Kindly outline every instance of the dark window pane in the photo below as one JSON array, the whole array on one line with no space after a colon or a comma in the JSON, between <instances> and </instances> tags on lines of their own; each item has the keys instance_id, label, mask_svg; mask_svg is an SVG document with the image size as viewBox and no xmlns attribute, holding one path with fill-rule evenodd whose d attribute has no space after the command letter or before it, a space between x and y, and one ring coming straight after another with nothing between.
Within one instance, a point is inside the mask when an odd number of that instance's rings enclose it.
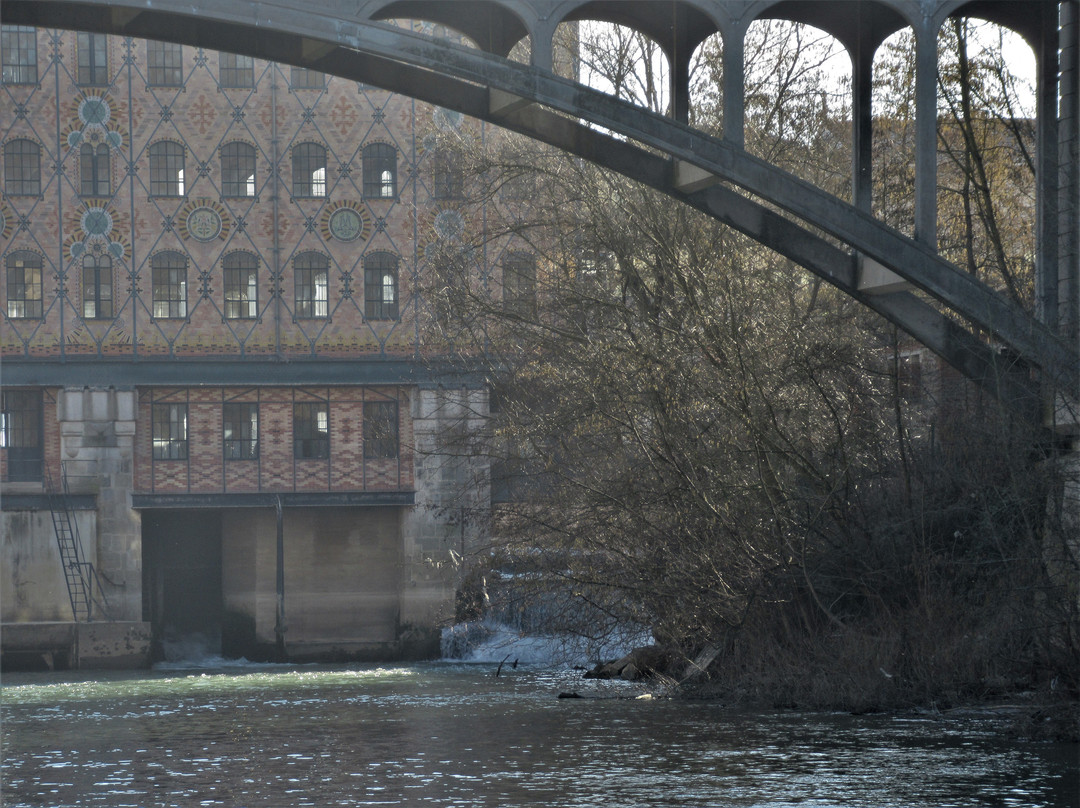
<instances>
[{"instance_id":1,"label":"dark window pane","mask_svg":"<svg viewBox=\"0 0 1080 808\"><path fill-rule=\"evenodd\" d=\"M317 459L329 457L329 433L328 404L324 402L294 404L294 456L298 459Z\"/></svg>"},{"instance_id":2,"label":"dark window pane","mask_svg":"<svg viewBox=\"0 0 1080 808\"><path fill-rule=\"evenodd\" d=\"M186 460L188 456L188 439L187 404L154 404L152 408L152 427L153 459L158 460Z\"/></svg>"},{"instance_id":3,"label":"dark window pane","mask_svg":"<svg viewBox=\"0 0 1080 808\"><path fill-rule=\"evenodd\" d=\"M6 84L36 84L38 80L36 38L36 29L29 26L5 26L0 27L0 53L2 53L2 81Z\"/></svg>"},{"instance_id":4,"label":"dark window pane","mask_svg":"<svg viewBox=\"0 0 1080 808\"><path fill-rule=\"evenodd\" d=\"M40 168L40 148L37 143L26 139L15 139L4 145L4 160L5 172L4 191L10 195L41 195Z\"/></svg>"},{"instance_id":5,"label":"dark window pane","mask_svg":"<svg viewBox=\"0 0 1080 808\"><path fill-rule=\"evenodd\" d=\"M292 185L294 197L325 197L327 193L327 163L326 150L322 145L314 143L300 143L292 149Z\"/></svg>"},{"instance_id":6,"label":"dark window pane","mask_svg":"<svg viewBox=\"0 0 1080 808\"><path fill-rule=\"evenodd\" d=\"M370 459L398 457L398 403L394 401L364 402L364 457Z\"/></svg>"},{"instance_id":7,"label":"dark window pane","mask_svg":"<svg viewBox=\"0 0 1080 808\"><path fill-rule=\"evenodd\" d=\"M363 193L366 198L377 198L390 199L396 196L397 151L394 147L384 143L374 143L365 147L362 154L363 166Z\"/></svg>"},{"instance_id":8,"label":"dark window pane","mask_svg":"<svg viewBox=\"0 0 1080 808\"><path fill-rule=\"evenodd\" d=\"M396 319L398 315L397 288L398 278L398 258L387 252L376 252L366 257L364 264L365 272L365 316L370 319Z\"/></svg>"},{"instance_id":9,"label":"dark window pane","mask_svg":"<svg viewBox=\"0 0 1080 808\"><path fill-rule=\"evenodd\" d=\"M328 281L329 259L321 253L308 252L297 256L294 260L295 290L295 316L299 318L325 318L328 314Z\"/></svg>"},{"instance_id":10,"label":"dark window pane","mask_svg":"<svg viewBox=\"0 0 1080 808\"><path fill-rule=\"evenodd\" d=\"M153 86L181 86L183 79L183 55L182 46L176 43L162 42L150 40L147 43L147 57L148 83Z\"/></svg>"},{"instance_id":11,"label":"dark window pane","mask_svg":"<svg viewBox=\"0 0 1080 808\"><path fill-rule=\"evenodd\" d=\"M255 197L255 176L256 154L255 147L249 144L235 142L225 144L221 150L222 184L222 195L229 197Z\"/></svg>"}]
</instances>

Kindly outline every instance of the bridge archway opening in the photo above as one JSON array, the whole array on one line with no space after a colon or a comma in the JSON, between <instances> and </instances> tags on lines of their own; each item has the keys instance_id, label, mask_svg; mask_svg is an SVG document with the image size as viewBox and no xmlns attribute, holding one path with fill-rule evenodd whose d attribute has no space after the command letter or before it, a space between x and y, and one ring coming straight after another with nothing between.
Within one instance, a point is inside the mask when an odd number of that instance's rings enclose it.
<instances>
[{"instance_id":1,"label":"bridge archway opening","mask_svg":"<svg viewBox=\"0 0 1080 808\"><path fill-rule=\"evenodd\" d=\"M938 29L938 116L937 246L940 255L991 286L1027 312L1035 312L1035 257L1037 253L1037 176L1039 159L1039 134L1036 127L1035 54L1019 34L998 23L977 18L952 15ZM882 221L892 223L883 210Z\"/></svg>"},{"instance_id":2,"label":"bridge archway opening","mask_svg":"<svg viewBox=\"0 0 1080 808\"><path fill-rule=\"evenodd\" d=\"M852 133L851 124L851 62L841 42L830 33L809 24L782 19L762 18L750 25L745 42L745 146L747 151L845 200L851 200Z\"/></svg>"}]
</instances>

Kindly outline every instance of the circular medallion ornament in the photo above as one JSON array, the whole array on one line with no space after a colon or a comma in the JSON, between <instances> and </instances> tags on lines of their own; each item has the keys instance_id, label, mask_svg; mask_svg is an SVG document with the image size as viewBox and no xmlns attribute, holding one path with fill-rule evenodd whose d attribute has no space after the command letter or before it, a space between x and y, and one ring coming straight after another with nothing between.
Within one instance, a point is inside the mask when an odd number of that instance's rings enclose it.
<instances>
[{"instance_id":1,"label":"circular medallion ornament","mask_svg":"<svg viewBox=\"0 0 1080 808\"><path fill-rule=\"evenodd\" d=\"M341 241L352 241L358 238L363 231L363 222L359 214L353 209L346 207L342 207L332 213L329 218L329 229L332 236Z\"/></svg>"},{"instance_id":2,"label":"circular medallion ornament","mask_svg":"<svg viewBox=\"0 0 1080 808\"><path fill-rule=\"evenodd\" d=\"M436 232L439 237L445 240L456 240L460 238L464 231L464 222L460 213L454 210L446 210L437 214L434 220L433 225Z\"/></svg>"},{"instance_id":3,"label":"circular medallion ornament","mask_svg":"<svg viewBox=\"0 0 1080 808\"><path fill-rule=\"evenodd\" d=\"M437 126L443 130L457 129L461 126L464 117L462 113L444 108L440 107L436 107L433 114L433 118Z\"/></svg>"},{"instance_id":4,"label":"circular medallion ornament","mask_svg":"<svg viewBox=\"0 0 1080 808\"><path fill-rule=\"evenodd\" d=\"M79 104L78 113L78 117L83 124L104 127L109 120L111 112L107 102L103 98L91 96L86 98Z\"/></svg>"},{"instance_id":5,"label":"circular medallion ornament","mask_svg":"<svg viewBox=\"0 0 1080 808\"><path fill-rule=\"evenodd\" d=\"M105 236L111 232L113 228L112 216L103 208L95 207L91 207L84 212L81 218L81 227L86 235L92 237L94 236L101 237Z\"/></svg>"},{"instance_id":6,"label":"circular medallion ornament","mask_svg":"<svg viewBox=\"0 0 1080 808\"><path fill-rule=\"evenodd\" d=\"M196 240L202 242L209 242L218 237L222 229L222 221L220 215L214 210L207 206L200 206L192 210L188 215L186 221L187 232Z\"/></svg>"}]
</instances>

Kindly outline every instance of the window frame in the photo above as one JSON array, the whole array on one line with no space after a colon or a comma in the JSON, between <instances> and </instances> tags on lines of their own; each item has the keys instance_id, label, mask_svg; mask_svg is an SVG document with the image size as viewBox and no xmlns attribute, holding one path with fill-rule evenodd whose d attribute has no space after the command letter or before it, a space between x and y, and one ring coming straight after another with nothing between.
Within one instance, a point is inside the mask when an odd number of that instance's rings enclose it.
<instances>
[{"instance_id":1,"label":"window frame","mask_svg":"<svg viewBox=\"0 0 1080 808\"><path fill-rule=\"evenodd\" d=\"M258 257L253 253L243 250L237 250L222 256L222 262L224 317L231 320L253 320L258 318Z\"/></svg>"},{"instance_id":2,"label":"window frame","mask_svg":"<svg viewBox=\"0 0 1080 808\"><path fill-rule=\"evenodd\" d=\"M292 174L292 197L297 198L326 198L328 189L328 152L324 144L308 141L295 144L291 152Z\"/></svg>"},{"instance_id":3,"label":"window frame","mask_svg":"<svg viewBox=\"0 0 1080 808\"><path fill-rule=\"evenodd\" d=\"M184 68L183 51L183 46L177 43L149 39L145 40L146 48L147 83L151 87L181 87L183 83Z\"/></svg>"},{"instance_id":4,"label":"window frame","mask_svg":"<svg viewBox=\"0 0 1080 808\"><path fill-rule=\"evenodd\" d=\"M32 26L10 25L1 25L0 30L0 51L3 55L0 77L4 85L36 85L38 81L37 48L37 30Z\"/></svg>"},{"instance_id":5,"label":"window frame","mask_svg":"<svg viewBox=\"0 0 1080 808\"><path fill-rule=\"evenodd\" d=\"M81 86L109 86L108 41L106 34L86 32L77 32L76 43L76 83Z\"/></svg>"},{"instance_id":6,"label":"window frame","mask_svg":"<svg viewBox=\"0 0 1080 808\"><path fill-rule=\"evenodd\" d=\"M172 403L154 402L151 407L151 426L152 460L157 461L186 461L189 457L189 440L188 403Z\"/></svg>"},{"instance_id":7,"label":"window frame","mask_svg":"<svg viewBox=\"0 0 1080 808\"><path fill-rule=\"evenodd\" d=\"M0 447L7 452L7 465L5 482L40 482L44 476L44 403L41 388L7 388L0 391Z\"/></svg>"},{"instance_id":8,"label":"window frame","mask_svg":"<svg viewBox=\"0 0 1080 808\"><path fill-rule=\"evenodd\" d=\"M82 261L83 319L111 319L114 315L113 265L111 257L104 253L98 255L86 253Z\"/></svg>"},{"instance_id":9,"label":"window frame","mask_svg":"<svg viewBox=\"0 0 1080 808\"><path fill-rule=\"evenodd\" d=\"M437 200L458 200L464 198L464 171L460 154L454 150L446 149L437 149L433 156L432 163L432 197Z\"/></svg>"},{"instance_id":10,"label":"window frame","mask_svg":"<svg viewBox=\"0 0 1080 808\"><path fill-rule=\"evenodd\" d=\"M187 276L187 260L183 254L175 251L162 251L151 256L151 288L152 318L157 319L186 319L188 313L186 284Z\"/></svg>"},{"instance_id":11,"label":"window frame","mask_svg":"<svg viewBox=\"0 0 1080 808\"><path fill-rule=\"evenodd\" d=\"M221 87L228 89L250 88L254 87L254 57L219 51L219 69L218 80ZM246 59L246 65L241 61Z\"/></svg>"},{"instance_id":12,"label":"window frame","mask_svg":"<svg viewBox=\"0 0 1080 808\"><path fill-rule=\"evenodd\" d=\"M185 172L186 152L183 144L170 140L160 140L150 145L148 151L150 178L149 195L153 197L177 198L185 196Z\"/></svg>"},{"instance_id":13,"label":"window frame","mask_svg":"<svg viewBox=\"0 0 1080 808\"><path fill-rule=\"evenodd\" d=\"M87 197L105 198L111 196L111 151L106 143L93 144L84 142L80 148L80 196Z\"/></svg>"},{"instance_id":14,"label":"window frame","mask_svg":"<svg viewBox=\"0 0 1080 808\"><path fill-rule=\"evenodd\" d=\"M227 402L222 405L222 444L223 458L226 462L235 461L251 461L259 459L259 404L255 402Z\"/></svg>"},{"instance_id":15,"label":"window frame","mask_svg":"<svg viewBox=\"0 0 1080 808\"><path fill-rule=\"evenodd\" d=\"M324 90L326 86L325 72L318 71L296 66L291 66L289 83L290 89Z\"/></svg>"},{"instance_id":16,"label":"window frame","mask_svg":"<svg viewBox=\"0 0 1080 808\"><path fill-rule=\"evenodd\" d=\"M537 306L536 287L536 255L526 251L511 251L503 259L503 301L505 309L523 316L535 315Z\"/></svg>"},{"instance_id":17,"label":"window frame","mask_svg":"<svg viewBox=\"0 0 1080 808\"><path fill-rule=\"evenodd\" d=\"M376 251L364 257L364 315L367 320L397 320L399 316L398 295L399 257L387 251ZM386 297L389 290L389 299Z\"/></svg>"},{"instance_id":18,"label":"window frame","mask_svg":"<svg viewBox=\"0 0 1080 808\"><path fill-rule=\"evenodd\" d=\"M256 194L256 181L257 149L252 145L242 141L231 141L222 145L220 152L221 176L221 192L223 197L238 198L254 198Z\"/></svg>"},{"instance_id":19,"label":"window frame","mask_svg":"<svg viewBox=\"0 0 1080 808\"><path fill-rule=\"evenodd\" d=\"M400 409L398 401L376 400L378 401L365 401L363 405L363 455L365 460L392 459L400 456Z\"/></svg>"},{"instance_id":20,"label":"window frame","mask_svg":"<svg viewBox=\"0 0 1080 808\"><path fill-rule=\"evenodd\" d=\"M10 196L41 196L41 146L35 141L28 138L14 138L4 143L4 193Z\"/></svg>"},{"instance_id":21,"label":"window frame","mask_svg":"<svg viewBox=\"0 0 1080 808\"><path fill-rule=\"evenodd\" d=\"M397 185L397 161L398 151L394 146L380 141L368 144L362 150L363 198L368 199L396 199L398 194Z\"/></svg>"},{"instance_id":22,"label":"window frame","mask_svg":"<svg viewBox=\"0 0 1080 808\"><path fill-rule=\"evenodd\" d=\"M293 426L294 460L321 460L328 459L330 455L330 435L329 404L326 400L316 402L293 402ZM320 416L324 425L320 427Z\"/></svg>"},{"instance_id":23,"label":"window frame","mask_svg":"<svg viewBox=\"0 0 1080 808\"><path fill-rule=\"evenodd\" d=\"M44 261L38 253L27 250L17 250L8 254L5 261L6 312L9 319L42 320L44 312L43 286L44 268ZM27 270L36 270L36 278L27 281ZM15 265L18 260L30 261L21 265Z\"/></svg>"},{"instance_id":24,"label":"window frame","mask_svg":"<svg viewBox=\"0 0 1080 808\"><path fill-rule=\"evenodd\" d=\"M293 260L294 280L294 316L298 319L326 319L329 313L329 272L330 264L329 257L323 253L312 251L306 251L295 256ZM321 272L323 277L320 284L317 274ZM320 288L322 293L321 299L319 295Z\"/></svg>"}]
</instances>

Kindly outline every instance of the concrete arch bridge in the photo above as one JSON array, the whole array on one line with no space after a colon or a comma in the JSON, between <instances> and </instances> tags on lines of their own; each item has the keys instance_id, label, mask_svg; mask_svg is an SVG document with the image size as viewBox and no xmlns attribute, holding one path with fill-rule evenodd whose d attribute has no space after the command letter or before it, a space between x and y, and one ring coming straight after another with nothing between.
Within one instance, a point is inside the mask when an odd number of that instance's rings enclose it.
<instances>
[{"instance_id":1,"label":"concrete arch bridge","mask_svg":"<svg viewBox=\"0 0 1080 808\"><path fill-rule=\"evenodd\" d=\"M4 0L4 23L66 28L165 40L283 62L361 81L465 113L549 143L657 189L732 226L844 290L907 331L962 372L1009 404L1040 401L1066 435L1075 434L1080 376L1078 325L1080 302L1080 187L1078 160L1080 3L1075 0L888 0L849 2L833 0L394 0ZM1034 50L1037 61L1037 316L1032 316L936 252L937 31L948 18L958 15L979 17L1017 31ZM748 153L744 147L744 40L751 23L764 17L807 23L834 35L852 58L852 199L842 200ZM874 53L891 34L906 28L913 32L916 50L915 232L909 238L871 215L871 82ZM669 60L671 115L658 115L553 73L553 40L559 24L584 20L615 22L642 32L657 43ZM713 137L688 126L689 62L697 46L716 33L723 37L723 136ZM469 48L385 22L402 19L430 21L460 31L477 46ZM508 59L511 49L522 40L529 41L530 65ZM1003 353L1021 360L1022 373L1003 372Z\"/></svg>"}]
</instances>

